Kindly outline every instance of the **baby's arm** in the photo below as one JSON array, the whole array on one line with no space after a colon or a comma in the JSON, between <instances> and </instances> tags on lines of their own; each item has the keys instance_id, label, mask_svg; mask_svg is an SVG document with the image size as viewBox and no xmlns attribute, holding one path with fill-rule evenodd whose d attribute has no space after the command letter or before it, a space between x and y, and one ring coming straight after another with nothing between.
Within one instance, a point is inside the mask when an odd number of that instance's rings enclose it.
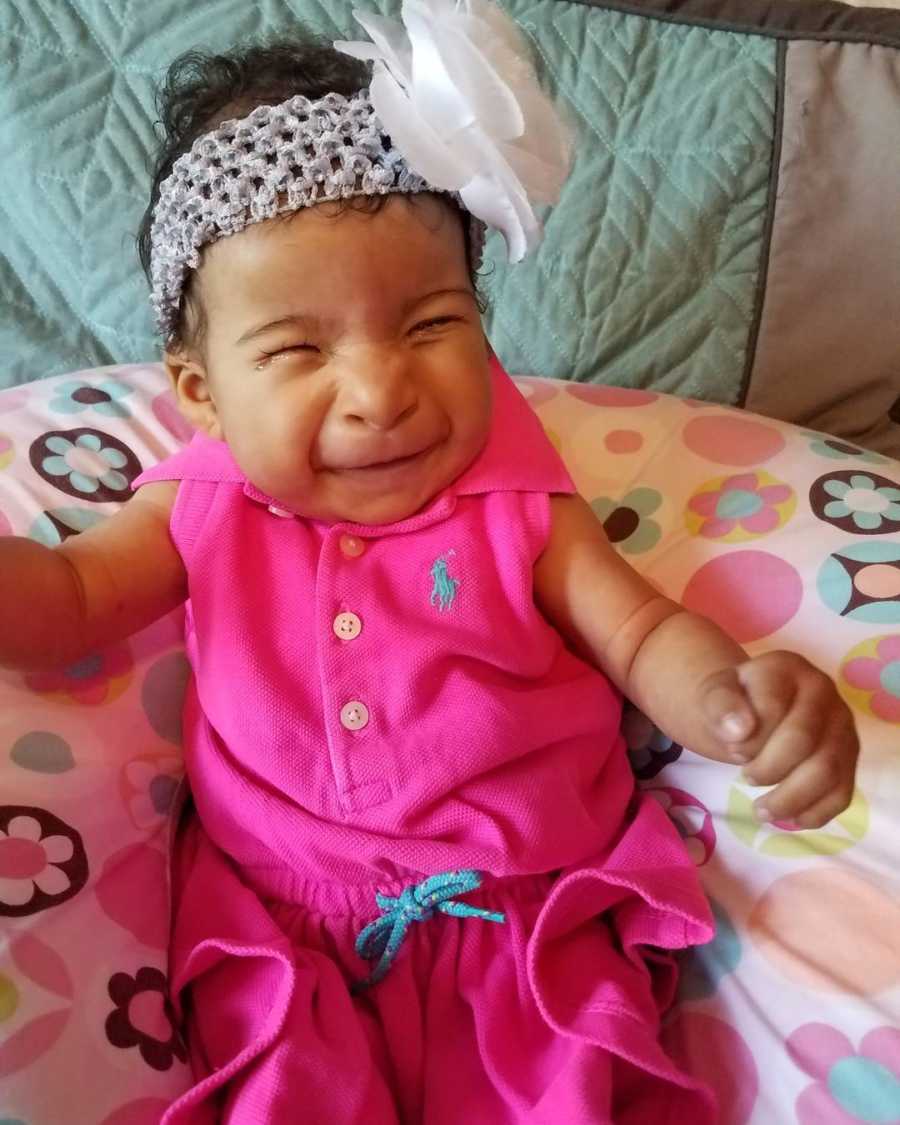
<instances>
[{"instance_id":1,"label":"baby's arm","mask_svg":"<svg viewBox=\"0 0 900 1125\"><path fill-rule=\"evenodd\" d=\"M852 718L830 679L795 653L770 653L753 660L711 621L689 612L656 591L615 552L587 503L579 495L552 498L553 527L547 548L535 567L535 594L538 605L578 653L602 669L666 734L702 755L722 761L749 763L744 771L756 784L779 784L757 804L761 819L795 819L801 827L819 826L843 810L851 799L858 746Z\"/></svg>"},{"instance_id":2,"label":"baby's arm","mask_svg":"<svg viewBox=\"0 0 900 1125\"><path fill-rule=\"evenodd\" d=\"M169 534L169 518L178 487L177 482L157 482L142 487L118 514L53 549L25 538L0 538L0 666L32 669L71 663L85 654L128 636L178 606L188 594L183 564Z\"/></svg>"}]
</instances>

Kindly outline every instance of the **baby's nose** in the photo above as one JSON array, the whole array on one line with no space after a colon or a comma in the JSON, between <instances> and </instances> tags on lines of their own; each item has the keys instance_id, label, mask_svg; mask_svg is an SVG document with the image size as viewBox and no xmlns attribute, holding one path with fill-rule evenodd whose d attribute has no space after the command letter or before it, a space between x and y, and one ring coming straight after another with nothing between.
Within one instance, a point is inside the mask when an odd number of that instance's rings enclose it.
<instances>
[{"instance_id":1,"label":"baby's nose","mask_svg":"<svg viewBox=\"0 0 900 1125\"><path fill-rule=\"evenodd\" d=\"M418 401L418 392L404 365L389 363L374 363L358 367L345 381L346 396L344 404L345 416L349 421L362 424L369 428L380 431L390 430L402 422L417 409Z\"/></svg>"}]
</instances>

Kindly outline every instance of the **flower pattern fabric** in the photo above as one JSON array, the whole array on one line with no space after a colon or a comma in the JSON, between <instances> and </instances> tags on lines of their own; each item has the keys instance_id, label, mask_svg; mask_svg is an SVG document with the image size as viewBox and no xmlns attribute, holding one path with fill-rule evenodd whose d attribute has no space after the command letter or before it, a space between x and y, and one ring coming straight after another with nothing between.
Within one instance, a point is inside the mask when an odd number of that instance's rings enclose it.
<instances>
[{"instance_id":1,"label":"flower pattern fabric","mask_svg":"<svg viewBox=\"0 0 900 1125\"><path fill-rule=\"evenodd\" d=\"M655 726L641 711L626 702L623 713L622 730L633 772L639 781L647 781L655 777L667 766L677 761L683 752L683 748Z\"/></svg>"},{"instance_id":2,"label":"flower pattern fabric","mask_svg":"<svg viewBox=\"0 0 900 1125\"><path fill-rule=\"evenodd\" d=\"M900 471L893 471L889 461L884 468L891 476L851 468L834 470L813 481L809 490L809 504L814 514L820 519L854 535L886 535L900 530Z\"/></svg>"},{"instance_id":3,"label":"flower pattern fabric","mask_svg":"<svg viewBox=\"0 0 900 1125\"><path fill-rule=\"evenodd\" d=\"M826 505L824 510L826 515L833 518L845 518L849 516L860 530L878 530L885 520L900 521L900 488L876 484L872 477L861 474L852 476L849 482L839 480L827 481L824 486L825 491L836 499Z\"/></svg>"},{"instance_id":4,"label":"flower pattern fabric","mask_svg":"<svg viewBox=\"0 0 900 1125\"><path fill-rule=\"evenodd\" d=\"M852 459L871 464L885 464L889 462L889 458L881 454L862 449L845 441L833 438L810 430L803 435L810 439L809 447L811 451L821 456L834 460L845 460Z\"/></svg>"},{"instance_id":5,"label":"flower pattern fabric","mask_svg":"<svg viewBox=\"0 0 900 1125\"><path fill-rule=\"evenodd\" d=\"M42 836L41 824L31 816L19 816L9 822L5 831L0 828L0 902L12 906L21 906L30 902L37 889L48 895L60 895L69 889L71 882L58 864L72 859L74 852L72 840L62 835Z\"/></svg>"},{"instance_id":6,"label":"flower pattern fabric","mask_svg":"<svg viewBox=\"0 0 900 1125\"><path fill-rule=\"evenodd\" d=\"M884 637L878 642L875 655L870 657L858 656L843 665L843 676L851 686L871 694L869 704L874 714L888 722L900 723L900 635Z\"/></svg>"},{"instance_id":7,"label":"flower pattern fabric","mask_svg":"<svg viewBox=\"0 0 900 1125\"><path fill-rule=\"evenodd\" d=\"M787 1049L794 1062L803 1072L816 1080L815 1084L807 1087L797 1100L796 1110L798 1125L891 1125L900 1120L900 1028L883 1026L869 1032L861 1040L857 1050L846 1035L829 1025L814 1023L799 1028L787 1041Z\"/></svg>"},{"instance_id":8,"label":"flower pattern fabric","mask_svg":"<svg viewBox=\"0 0 900 1125\"><path fill-rule=\"evenodd\" d=\"M49 430L30 442L29 462L39 476L59 490L77 499L95 504L111 501L121 502L129 497L129 486L141 470L140 461L127 444L108 432L87 427L66 430Z\"/></svg>"},{"instance_id":9,"label":"flower pattern fabric","mask_svg":"<svg viewBox=\"0 0 900 1125\"><path fill-rule=\"evenodd\" d=\"M117 450L104 447L99 436L92 434L79 436L74 443L61 436L55 436L48 439L47 446L51 453L43 462L43 470L52 476L66 476L74 488L83 493L96 492L100 483L116 491L124 490L128 483L127 478L119 471L126 463L126 457Z\"/></svg>"},{"instance_id":10,"label":"flower pattern fabric","mask_svg":"<svg viewBox=\"0 0 900 1125\"><path fill-rule=\"evenodd\" d=\"M608 540L625 554L639 554L652 549L660 539L662 532L661 524L650 518L662 505L662 495L655 490L641 487L630 491L618 501L601 496L591 502L591 508L603 524Z\"/></svg>"},{"instance_id":11,"label":"flower pattern fabric","mask_svg":"<svg viewBox=\"0 0 900 1125\"><path fill-rule=\"evenodd\" d=\"M173 1024L165 974L153 967L142 967L133 978L125 972L116 973L110 980L108 987L109 996L116 1006L106 1019L106 1036L113 1046L124 1049L137 1047L146 1065L158 1071L165 1071L171 1068L176 1058L184 1062L188 1055Z\"/></svg>"},{"instance_id":12,"label":"flower pattern fabric","mask_svg":"<svg viewBox=\"0 0 900 1125\"><path fill-rule=\"evenodd\" d=\"M58 696L80 704L95 705L106 703L117 697L124 690L133 667L133 661L127 645L119 645L87 656L65 668L37 672L26 675L26 682L32 690L41 694Z\"/></svg>"},{"instance_id":13,"label":"flower pattern fabric","mask_svg":"<svg viewBox=\"0 0 900 1125\"><path fill-rule=\"evenodd\" d=\"M0 806L0 915L19 917L37 913L74 896L84 885L88 872L87 860L80 834L49 811L30 806Z\"/></svg>"},{"instance_id":14,"label":"flower pattern fabric","mask_svg":"<svg viewBox=\"0 0 900 1125\"><path fill-rule=\"evenodd\" d=\"M125 418L130 417L130 410L122 400L133 393L133 388L111 379L95 385L77 380L63 382L54 388L55 393L48 403L48 408L55 413L66 414L78 414L92 409L110 417Z\"/></svg>"},{"instance_id":15,"label":"flower pattern fabric","mask_svg":"<svg viewBox=\"0 0 900 1125\"><path fill-rule=\"evenodd\" d=\"M170 754L139 757L127 763L122 772L121 785L129 816L136 827L145 830L161 830L164 826L183 772L181 760Z\"/></svg>"},{"instance_id":16,"label":"flower pattern fabric","mask_svg":"<svg viewBox=\"0 0 900 1125\"><path fill-rule=\"evenodd\" d=\"M768 533L783 524L791 515L795 506L793 490L786 484L776 481L765 472L749 472L715 480L693 495L688 504L688 525L691 530L707 538L715 539L756 537Z\"/></svg>"}]
</instances>

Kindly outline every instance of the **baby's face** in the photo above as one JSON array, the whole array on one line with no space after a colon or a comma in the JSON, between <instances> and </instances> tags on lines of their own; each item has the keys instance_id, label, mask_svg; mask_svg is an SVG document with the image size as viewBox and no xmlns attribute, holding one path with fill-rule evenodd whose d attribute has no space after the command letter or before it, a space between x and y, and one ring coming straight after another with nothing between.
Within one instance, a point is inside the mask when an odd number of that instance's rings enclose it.
<instances>
[{"instance_id":1,"label":"baby's face","mask_svg":"<svg viewBox=\"0 0 900 1125\"><path fill-rule=\"evenodd\" d=\"M488 349L466 265L462 223L433 196L391 197L377 214L348 210L336 216L329 203L298 211L288 222L261 222L207 247L199 273L200 292L208 322L205 359L168 354L165 358L183 409L193 425L226 442L245 475L261 490L312 519L380 524L408 518L457 477L476 458L487 438L491 405Z\"/></svg>"}]
</instances>

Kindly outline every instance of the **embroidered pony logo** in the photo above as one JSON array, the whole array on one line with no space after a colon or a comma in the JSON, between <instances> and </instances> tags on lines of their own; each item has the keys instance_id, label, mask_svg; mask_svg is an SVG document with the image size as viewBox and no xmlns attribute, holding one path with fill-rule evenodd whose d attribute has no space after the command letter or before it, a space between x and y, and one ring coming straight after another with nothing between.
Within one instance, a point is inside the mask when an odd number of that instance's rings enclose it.
<instances>
[{"instance_id":1,"label":"embroidered pony logo","mask_svg":"<svg viewBox=\"0 0 900 1125\"><path fill-rule=\"evenodd\" d=\"M431 575L434 585L431 593L430 604L435 605L439 600L439 612L443 611L451 608L456 598L460 580L449 576L447 566L447 561L456 554L453 549L444 556L438 558L434 563L431 569Z\"/></svg>"}]
</instances>

